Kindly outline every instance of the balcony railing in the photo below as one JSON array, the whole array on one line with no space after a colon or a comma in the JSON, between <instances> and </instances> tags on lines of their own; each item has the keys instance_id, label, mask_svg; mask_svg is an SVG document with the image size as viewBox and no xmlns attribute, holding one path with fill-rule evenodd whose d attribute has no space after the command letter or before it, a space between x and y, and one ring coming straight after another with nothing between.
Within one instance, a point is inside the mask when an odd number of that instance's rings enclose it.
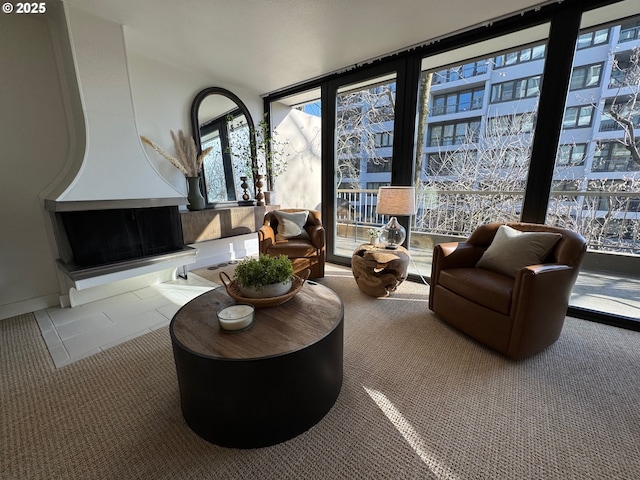
<instances>
[{"instance_id":1,"label":"balcony railing","mask_svg":"<svg viewBox=\"0 0 640 480\"><path fill-rule=\"evenodd\" d=\"M551 192L547 215L547 223L570 229L583 235L587 240L589 249L594 250L640 255L640 192L557 192ZM520 191L461 191L424 189L417 192L417 214L413 217L412 231L436 235L466 237L481 224L492 222L519 222L524 193ZM377 190L339 189L338 193L340 208L337 218L337 223L366 227L382 227L390 217L376 214Z\"/></svg>"}]
</instances>

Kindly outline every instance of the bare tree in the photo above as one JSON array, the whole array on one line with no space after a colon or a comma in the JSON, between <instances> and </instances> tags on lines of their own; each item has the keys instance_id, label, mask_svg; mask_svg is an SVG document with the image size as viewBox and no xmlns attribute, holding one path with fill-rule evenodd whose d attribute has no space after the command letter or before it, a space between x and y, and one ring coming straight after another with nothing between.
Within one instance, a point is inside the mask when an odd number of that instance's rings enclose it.
<instances>
[{"instance_id":1,"label":"bare tree","mask_svg":"<svg viewBox=\"0 0 640 480\"><path fill-rule=\"evenodd\" d=\"M491 221L518 221L530 158L531 136L529 130L523 132L523 126L534 125L535 111L504 116L489 117L485 121L483 130L468 128L463 138L455 138L450 140L458 146L453 149L442 149L436 154L429 155L424 161L418 189L421 194L419 199L420 213L416 218L416 230L441 234L468 235L479 225Z\"/></svg>"},{"instance_id":2,"label":"bare tree","mask_svg":"<svg viewBox=\"0 0 640 480\"><path fill-rule=\"evenodd\" d=\"M391 127L395 112L395 100L394 83L388 83L337 94L338 108L336 122L336 135L337 143L336 148L337 164L336 168L338 188L362 188L360 180L360 170L361 160L374 165L381 165L390 162L390 157L379 156L380 144L378 140L383 134L392 135Z\"/></svg>"},{"instance_id":3,"label":"bare tree","mask_svg":"<svg viewBox=\"0 0 640 480\"><path fill-rule=\"evenodd\" d=\"M619 53L612 58L611 86L617 86L617 93L610 104L606 108L604 113L615 121L624 132L624 136L620 141L629 151L634 162L640 168L640 146L635 134L635 129L640 127L640 48L636 47L629 52L628 58L623 54Z\"/></svg>"}]
</instances>

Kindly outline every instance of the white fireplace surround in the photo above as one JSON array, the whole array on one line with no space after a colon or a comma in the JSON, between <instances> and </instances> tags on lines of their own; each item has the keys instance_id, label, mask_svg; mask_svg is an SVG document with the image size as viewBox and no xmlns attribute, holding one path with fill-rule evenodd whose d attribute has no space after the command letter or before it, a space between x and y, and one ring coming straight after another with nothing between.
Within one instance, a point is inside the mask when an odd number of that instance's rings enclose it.
<instances>
[{"instance_id":1,"label":"white fireplace surround","mask_svg":"<svg viewBox=\"0 0 640 480\"><path fill-rule=\"evenodd\" d=\"M70 135L70 152L64 169L45 198L44 205L50 214L59 255L62 258L66 247L56 214L64 211L187 205L187 201L183 193L179 191L156 170L144 150L137 127L129 77L123 28L120 24L94 16L62 1L52 29L63 45L55 54L60 74L77 81L78 89L70 91L67 97ZM178 271L196 262L197 249L185 247L182 251L105 267L77 271L58 261L58 278L61 290L60 303L64 306L74 306L110 296L125 288L140 288L145 282L149 284L175 279Z\"/></svg>"}]
</instances>

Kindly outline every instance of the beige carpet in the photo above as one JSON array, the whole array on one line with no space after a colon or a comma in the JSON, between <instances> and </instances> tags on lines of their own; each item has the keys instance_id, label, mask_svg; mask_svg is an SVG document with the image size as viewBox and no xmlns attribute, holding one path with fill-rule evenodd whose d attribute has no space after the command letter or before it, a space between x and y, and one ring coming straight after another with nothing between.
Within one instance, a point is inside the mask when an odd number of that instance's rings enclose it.
<instances>
[{"instance_id":1,"label":"beige carpet","mask_svg":"<svg viewBox=\"0 0 640 480\"><path fill-rule=\"evenodd\" d=\"M191 432L182 419L168 328L160 329L68 366L55 370L32 314L0 321L0 416L1 420L0 479L506 479L637 479L640 471L640 334L569 318L559 341L542 354L516 364L476 344L438 321L427 309L427 286L405 282L390 299L372 299L358 291L349 270L330 266L323 283L340 293L345 303L344 384L336 405L320 423L296 438L276 446L253 450L233 450L210 445Z\"/></svg>"}]
</instances>

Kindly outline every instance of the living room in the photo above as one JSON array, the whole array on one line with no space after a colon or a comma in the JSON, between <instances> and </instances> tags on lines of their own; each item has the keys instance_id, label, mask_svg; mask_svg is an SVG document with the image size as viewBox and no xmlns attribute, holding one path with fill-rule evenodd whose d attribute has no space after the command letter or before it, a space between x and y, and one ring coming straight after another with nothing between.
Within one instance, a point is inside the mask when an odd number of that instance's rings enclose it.
<instances>
[{"instance_id":1,"label":"living room","mask_svg":"<svg viewBox=\"0 0 640 480\"><path fill-rule=\"evenodd\" d=\"M355 71L369 63L375 64L375 60L415 45L428 45L431 39L438 39L437 43L446 44L449 33L463 34L468 28L480 26L488 28L506 17L535 14L539 6L563 9L555 6L556 2L488 2L481 8L468 9L461 6L456 10L449 4L429 5L428 9L421 2L409 2L401 16L397 17L399 8L393 5L362 6L359 2L338 8L347 10L344 15L337 15L338 5L321 2L302 6L290 4L266 5L254 2L239 6L221 5L205 6L198 2L193 7L205 8L211 18L221 17L230 30L221 30L222 37L206 38L206 48L201 47L201 37L191 37L193 31L206 31L205 22L195 19L208 16L187 11L189 6L178 7L167 4L150 2L144 5L128 6L122 1L103 6L98 2L69 1L64 6L55 2L46 2L47 15L4 14L1 18L3 39L0 49L0 57L6 67L2 69L4 89L2 119L3 147L2 204L2 217L7 227L0 233L4 252L0 259L3 289L0 293L0 319L4 329L15 323L15 318L59 305L68 291L64 291L56 261L59 255L50 211L45 208L45 200L64 201L92 201L115 200L125 197L154 198L161 196L180 202L188 194L184 176L162 157L144 148L140 142L133 147L150 166L148 170L156 179L147 181L128 174L129 158L113 155L102 147L106 143L97 141L104 116L92 117L79 99L90 95L99 106L115 116L119 115L117 93L114 101L113 92L124 92L128 95L132 114L124 120L132 124L136 133L153 139L167 149L171 148L169 130L191 132L190 105L197 92L211 86L222 87L241 98L255 120L261 118L268 101L277 101L296 93L294 85L301 85L310 89L314 79L339 72ZM372 417L380 421L393 417L397 420L393 429L384 432L399 435L403 460L414 454L423 467L410 467L404 471L396 465L381 476L389 478L420 477L426 464L434 478L473 478L468 469L457 470L458 466L449 465L443 459L450 459L449 450L440 450L441 457L430 454L430 440L424 437L426 427L415 425L396 408L403 403L393 392L394 385L392 381L386 388L370 388L364 399L357 395L355 401L364 402L367 398L375 404L377 410L386 412L384 417ZM577 353L586 345L594 349L607 348L611 354L597 367L599 372L605 367L616 371L626 386L621 390L620 405L613 405L614 396L599 400L600 404L589 404L588 410L579 410L584 414L596 414L599 408L610 409L605 417L612 421L611 415L622 407L625 419L632 418L637 404L637 379L632 372L624 369L634 364L634 352L623 346L623 340L634 342L633 332L613 330L614 339L609 343L598 336L584 344L561 344L569 347L567 351ZM319 174L321 170L333 173L331 167L318 163L312 177L317 191L310 195L307 187L303 194L287 183L279 194L279 202L284 206L312 208L322 203L324 218L331 219L335 214L335 200L320 193L329 191L328 184ZM345 461L357 458L352 470L332 470L328 457L318 461L312 448L307 451L308 457L298 463L325 465L333 478L342 477L371 477L371 466L364 466L364 458L375 456L382 458L394 455L394 451L368 446L365 442L353 441L346 443L352 447L364 449L364 456L358 456L352 451L337 447L336 458ZM410 308L409 318L417 320L417 306L399 306L414 302L428 314L425 304L427 288L419 281L405 283L394 299L389 299L384 306L376 307L360 299L347 308L354 316L357 309L365 310L375 317L376 308L385 309L385 314L393 315L394 308ZM199 255L199 261L191 266L197 268L238 258L255 252L254 235L242 235L236 238L216 240ZM76 67L67 63L68 57L61 37L69 26L73 31L74 40L95 34L94 41L85 53L99 73L88 73L80 82L75 82ZM404 375L409 379L418 377L428 382L417 369L425 368L433 373L445 386L447 371L432 351L428 358L437 363L426 366L417 363L419 356L396 358L399 363L386 371L372 369L368 374L370 380L379 375ZM619 451L606 453L622 457L622 451L631 461L617 473L620 478L636 467L638 424L633 422L622 425L610 435L621 435L614 441ZM403 325L384 325L382 321L375 320L379 333L376 342L382 342L386 336L390 343L382 349L388 356L392 354L391 346L401 350L410 332L428 336L431 329L407 321L408 329L398 337L392 338ZM571 471L554 472L548 464L537 471L528 458L517 470L507 470L503 475L515 478L532 478L541 473L554 473L558 476L577 477L590 472L580 470L573 460L564 465ZM101 46L103 41L113 38L114 31L120 35L121 59L124 58L126 67L123 85L121 72L114 72L113 65L121 60L101 59ZM292 446L282 446L280 452L288 457L288 466L283 469L263 470L262 478L282 478L288 476L308 476L312 470L297 470L292 459L296 454ZM137 455L128 462L131 470L124 470L125 463L113 463L118 466L102 474L103 478L119 476L134 477L161 470L158 462L152 466L141 466L137 474L135 465L129 464L140 460ZM539 359L525 365L524 369L531 368L534 375L517 384L520 388L546 372L553 383L563 383L561 372L550 372L554 369ZM334 287L341 288L343 281L351 279L349 271L342 268L349 262L335 249L330 252L336 262L328 277ZM600 335L606 327L573 319L568 331L578 338L587 332ZM77 423L68 430L61 424L60 439L51 431L47 436L52 442L63 441L67 434L73 437L73 450L77 452L83 437ZM350 356L353 371L363 368L361 356L366 354L358 333L353 329L353 350ZM437 324L431 325L450 348L464 348L468 345ZM104 361L87 358L87 362L69 366L76 375L89 375L88 370L101 367L92 362ZM572 364L566 357L563 366L569 366L576 379L593 367L590 363ZM453 407L440 402L456 400L450 396L432 398L431 407L439 407L448 415L454 414ZM481 371L489 377L496 363L503 367L502 361L490 356L472 357L474 361L487 361L489 366ZM610 459L598 466L599 458L591 467L598 473L616 477ZM630 2L622 2L616 7L620 18L640 13ZM41 350L38 328L25 327L26 336L36 335L35 339L28 339L29 349ZM509 441L508 427L504 426L498 432L490 435L491 441L499 445ZM477 441L471 436L483 437L482 430L467 430L457 437L459 443ZM295 34L274 35L275 26L283 23L297 27ZM576 447L556 446L557 450L544 450L543 455L547 461L565 447L570 455L577 455ZM216 450L214 454L205 447L196 447L197 455L216 457L217 461L224 456L224 450ZM48 380L47 374L40 373L38 379L45 382L60 382L70 389L75 388L71 379ZM453 357L452 370L464 370L471 367L468 361ZM333 50L323 50L319 45L323 38L331 36L330 32L334 32ZM165 394L165 405L176 406L175 389ZM10 398L12 402L19 401L23 387L12 387ZM78 30L67 24L66 7L77 20ZM381 28L379 18L393 18L388 33ZM541 423L536 423L532 434L534 439L540 439L543 432ZM259 453L261 469L268 469L268 453ZM126 446L114 444L111 451L113 455L123 455ZM102 85L103 90L94 90L100 86L100 78L115 79L118 84ZM163 367L171 368L170 352L161 355ZM147 11L151 21L138 27L136 21ZM29 471L27 466L16 468L6 469L8 475ZM506 379L501 377L495 388L512 388ZM81 165L86 150L91 152L92 159L88 165ZM233 466L227 458L226 476L233 477ZM161 30L175 30L176 34L162 39ZM129 447L134 448L142 442L141 436L136 436ZM482 396L489 387L481 388L476 385L475 395ZM566 436L576 442L582 435L572 436L565 431L557 434ZM93 419L89 402L82 413ZM358 405L346 403L341 404L344 409L357 409ZM72 395L67 412L76 412ZM489 452L481 448L473 454L481 457ZM295 35L311 43L293 41L290 35ZM148 455L154 454L149 443L143 446ZM101 384L95 379L90 382L91 388L98 388ZM295 205L296 199L305 197L305 205ZM384 462L379 459L371 463L381 469ZM118 48L104 47L104 51L113 54ZM355 389L354 383L344 383L348 391ZM135 431L144 436L144 427L140 424ZM35 125L39 127L34 133L24 125ZM153 435L162 435L161 427L157 425ZM247 461L239 454L231 453L240 462ZM64 403L64 397L57 392L56 401ZM598 7L612 2L589 2ZM366 348L381 348L381 344L375 342ZM546 417L546 421L562 420L557 416ZM43 416L43 411L35 410L30 415ZM585 451L592 447L588 441L582 444ZM158 337L158 349L167 348ZM106 414L111 411L101 407L95 410ZM512 373L518 368L513 366L503 369ZM3 420L11 412L3 407ZM254 470L248 470L246 476L257 476ZM446 349L436 351L448 357L449 353ZM574 2L563 2L568 11ZM439 424L442 434L448 427L444 424ZM142 172L147 171L145 167L131 167ZM511 404L511 408L529 408L516 404ZM481 414L474 407L470 416ZM341 417L332 419L336 424L345 419ZM547 400L553 404L559 401L555 397ZM39 362L51 362L44 355ZM603 428L604 419L600 418L598 427ZM110 393L106 390L98 392L108 397ZM74 196L82 190L86 197ZM16 374L3 370L3 376ZM81 455L73 461L83 463ZM334 428L330 433L345 433ZM533 408L543 408L542 404L536 403ZM526 431L518 430L519 435L527 435ZM618 359L611 351L618 349ZM95 445L90 450L94 455L97 450ZM3 366L16 364L14 359ZM46 457L50 462L53 458L49 452ZM70 472L68 465L60 471ZM427 9L431 20L425 20ZM26 445L21 445L27 452L31 449ZM403 451L409 445L411 454ZM504 464L493 460L493 466ZM464 390L456 390L459 395L465 394ZM458 399L465 406L469 406L468 402ZM582 425L579 429L581 434L586 431ZM257 40L254 32L262 32ZM485 479L489 470L478 469L484 472ZM309 39L317 34L320 40ZM329 454L329 450L322 450L322 455ZM100 159L99 163L92 163L94 158ZM407 387L397 387L404 393ZM104 195L103 188L112 192ZM346 411L339 410L340 415L346 415ZM489 402L488 397L478 403ZM504 451L498 446L494 452ZM113 457L107 453L102 459ZM480 429L482 422L473 427ZM172 419L179 423L179 416ZM454 59L444 65L462 59ZM439 373L435 366L443 368ZM110 469L109 461L104 468ZM347 44L354 48L343 48ZM545 390L542 395L551 394Z\"/></svg>"}]
</instances>

